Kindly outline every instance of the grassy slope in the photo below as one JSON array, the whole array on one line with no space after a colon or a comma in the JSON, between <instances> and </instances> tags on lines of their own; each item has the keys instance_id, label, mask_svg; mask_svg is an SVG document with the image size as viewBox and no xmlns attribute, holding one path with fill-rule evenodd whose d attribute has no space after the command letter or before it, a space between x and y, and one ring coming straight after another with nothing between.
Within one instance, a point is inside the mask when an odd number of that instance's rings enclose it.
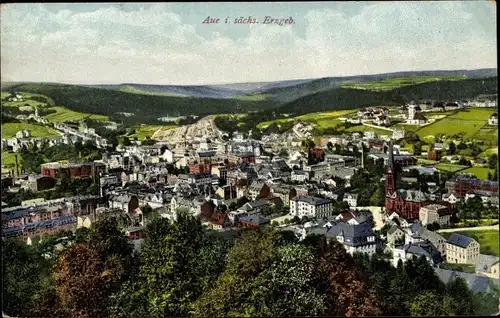
<instances>
[{"instance_id":1,"label":"grassy slope","mask_svg":"<svg viewBox=\"0 0 500 318\"><path fill-rule=\"evenodd\" d=\"M386 91L402 87L425 83L434 82L445 80L452 81L460 80L464 80L467 78L464 76L420 76L416 77L409 77L395 78L385 79L385 80L366 83L362 83L346 84L340 87L347 88L358 89L363 90L382 91Z\"/></svg>"},{"instance_id":2,"label":"grassy slope","mask_svg":"<svg viewBox=\"0 0 500 318\"><path fill-rule=\"evenodd\" d=\"M350 109L368 106L389 105L395 105L402 104L409 100L433 99L442 100L458 100L475 97L481 94L497 94L497 77L484 79L468 79L457 81L443 81L431 82L396 88L388 91L378 91L362 90L347 88L336 88L305 96L284 105L279 108L276 112L281 111L287 113L303 114L310 112L317 112L331 110Z\"/></svg>"},{"instance_id":3,"label":"grassy slope","mask_svg":"<svg viewBox=\"0 0 500 318\"><path fill-rule=\"evenodd\" d=\"M250 111L266 109L276 106L274 102L265 100L261 101L236 100L232 99L200 98L191 98L168 96L162 96L126 93L118 91L91 87L86 87L71 85L39 84L26 84L15 87L16 91L23 91L31 93L43 94L51 98L58 105L62 105L71 110L84 113L96 114L108 116L112 116L119 112L134 113L138 123L152 121L159 117L165 116L169 113L178 113L182 115L206 115L220 113L229 113L238 108ZM141 111L141 107L142 107L148 111Z\"/></svg>"},{"instance_id":4,"label":"grassy slope","mask_svg":"<svg viewBox=\"0 0 500 318\"><path fill-rule=\"evenodd\" d=\"M434 136L438 134L443 134L448 136L452 136L459 133L464 133L464 138L482 139L489 140L494 138L497 133L497 129L492 129L487 126L487 120L492 114L496 112L496 109L473 108L466 111L457 112L447 117L437 121L432 124L423 127L417 130L417 134L422 138L429 136Z\"/></svg>"},{"instance_id":5,"label":"grassy slope","mask_svg":"<svg viewBox=\"0 0 500 318\"><path fill-rule=\"evenodd\" d=\"M2 133L2 138L11 138L15 137L16 133L21 130L26 129L30 130L32 137L43 137L60 136L55 130L45 126L25 123L6 123L1 125Z\"/></svg>"},{"instance_id":6,"label":"grassy slope","mask_svg":"<svg viewBox=\"0 0 500 318\"><path fill-rule=\"evenodd\" d=\"M69 121L78 121L86 119L100 120L104 121L109 120L109 117L101 115L89 114L78 112L73 111L63 107L51 107L50 110L55 110L57 113L52 113L45 116L46 119L52 122L57 123L61 123Z\"/></svg>"}]
</instances>

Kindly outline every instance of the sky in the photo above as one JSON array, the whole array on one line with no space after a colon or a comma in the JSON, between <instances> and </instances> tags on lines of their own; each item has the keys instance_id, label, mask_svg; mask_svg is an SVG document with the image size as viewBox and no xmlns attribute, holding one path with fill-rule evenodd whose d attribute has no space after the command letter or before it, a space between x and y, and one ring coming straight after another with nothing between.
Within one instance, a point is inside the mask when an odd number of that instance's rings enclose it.
<instances>
[{"instance_id":1,"label":"sky","mask_svg":"<svg viewBox=\"0 0 500 318\"><path fill-rule=\"evenodd\" d=\"M21 3L3 4L0 9L1 33L1 81L55 82L73 84L104 84L131 83L177 85L199 85L274 81L339 76L359 75L403 71L497 68L496 31L496 6L493 1L480 1L364 2L197 3L26 4ZM263 24L266 16L276 19L292 19L294 24ZM241 17L256 19L260 23L250 24L235 24L235 19ZM219 23L203 24L207 17L220 19Z\"/></svg>"}]
</instances>

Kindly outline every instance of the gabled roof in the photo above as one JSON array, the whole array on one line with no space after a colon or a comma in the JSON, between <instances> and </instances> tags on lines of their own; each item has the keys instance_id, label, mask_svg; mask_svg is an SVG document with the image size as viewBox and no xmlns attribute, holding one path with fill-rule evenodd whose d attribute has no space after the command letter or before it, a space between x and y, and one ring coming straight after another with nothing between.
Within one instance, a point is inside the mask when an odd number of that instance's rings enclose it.
<instances>
[{"instance_id":1,"label":"gabled roof","mask_svg":"<svg viewBox=\"0 0 500 318\"><path fill-rule=\"evenodd\" d=\"M327 231L326 236L335 238L341 234L344 238L343 245L354 246L359 246L367 244L371 244L373 242L368 242L368 237L374 236L374 232L369 223L362 223L358 225L352 225L341 221L339 222L333 222L332 227Z\"/></svg>"},{"instance_id":2,"label":"gabled roof","mask_svg":"<svg viewBox=\"0 0 500 318\"><path fill-rule=\"evenodd\" d=\"M240 221L247 222L260 225L269 223L270 221L269 219L261 215L247 215L249 216L242 217L241 216Z\"/></svg>"},{"instance_id":3,"label":"gabled roof","mask_svg":"<svg viewBox=\"0 0 500 318\"><path fill-rule=\"evenodd\" d=\"M471 290L476 293L481 292L486 292L489 290L489 286L490 282L498 285L500 282L500 280L496 279L490 278L486 276L478 274L474 274L443 269L438 268L434 268L435 271L439 278L446 284L453 281L457 278L460 277L464 279Z\"/></svg>"},{"instance_id":4,"label":"gabled roof","mask_svg":"<svg viewBox=\"0 0 500 318\"><path fill-rule=\"evenodd\" d=\"M453 233L448 240L447 243L464 248L468 247L471 243L475 241L475 240L467 236L456 233Z\"/></svg>"},{"instance_id":5,"label":"gabled roof","mask_svg":"<svg viewBox=\"0 0 500 318\"><path fill-rule=\"evenodd\" d=\"M495 256L482 254L479 254L479 257L477 258L476 265L476 272L491 272L491 267L496 264L500 262L500 258Z\"/></svg>"}]
</instances>

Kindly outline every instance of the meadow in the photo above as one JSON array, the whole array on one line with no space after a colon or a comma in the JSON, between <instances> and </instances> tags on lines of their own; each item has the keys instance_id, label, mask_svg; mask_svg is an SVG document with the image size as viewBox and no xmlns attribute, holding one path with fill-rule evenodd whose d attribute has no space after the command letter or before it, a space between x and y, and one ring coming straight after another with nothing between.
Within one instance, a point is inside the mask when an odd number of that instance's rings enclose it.
<instances>
[{"instance_id":1,"label":"meadow","mask_svg":"<svg viewBox=\"0 0 500 318\"><path fill-rule=\"evenodd\" d=\"M494 174L494 170L492 169L487 168L483 167L471 167L460 172L465 173L469 173L474 175L479 179L484 180L488 180L488 173Z\"/></svg>"},{"instance_id":2,"label":"meadow","mask_svg":"<svg viewBox=\"0 0 500 318\"><path fill-rule=\"evenodd\" d=\"M231 99L247 101L263 101L273 96L270 94L252 94L250 95L245 95L230 97L227 98Z\"/></svg>"},{"instance_id":3,"label":"meadow","mask_svg":"<svg viewBox=\"0 0 500 318\"><path fill-rule=\"evenodd\" d=\"M379 91L388 91L397 88L419 84L441 81L445 80L448 81L452 81L463 80L468 79L464 76L418 76L416 77L410 77L392 78L379 81L364 83L347 84L340 86L343 88L347 88L364 90Z\"/></svg>"},{"instance_id":4,"label":"meadow","mask_svg":"<svg viewBox=\"0 0 500 318\"><path fill-rule=\"evenodd\" d=\"M349 133L360 132L364 132L371 131L375 132L378 136L385 135L393 136L392 135L392 131L388 130L380 129L372 127L361 125L357 126L353 126L346 129L344 131Z\"/></svg>"},{"instance_id":5,"label":"meadow","mask_svg":"<svg viewBox=\"0 0 500 318\"><path fill-rule=\"evenodd\" d=\"M468 168L468 166L457 165L453 164L443 163L439 163L433 166L433 167L439 170L446 172L457 172Z\"/></svg>"},{"instance_id":6,"label":"meadow","mask_svg":"<svg viewBox=\"0 0 500 318\"><path fill-rule=\"evenodd\" d=\"M142 140L146 138L151 138L157 130L166 130L171 129L177 127L173 125L142 125L140 126L133 127L135 128L135 134L131 135L131 137L135 137L139 140Z\"/></svg>"},{"instance_id":7,"label":"meadow","mask_svg":"<svg viewBox=\"0 0 500 318\"><path fill-rule=\"evenodd\" d=\"M261 129L272 124L274 122L278 124L280 123L298 121L311 122L316 124L320 129L331 128L338 126L342 121L337 118L357 112L357 110L340 110L338 111L322 112L310 113L296 117L279 119L271 121L262 122L257 125L257 128Z\"/></svg>"},{"instance_id":8,"label":"meadow","mask_svg":"<svg viewBox=\"0 0 500 318\"><path fill-rule=\"evenodd\" d=\"M493 109L477 108L470 109L457 112L454 112L447 117L424 127L423 127L416 131L420 138L424 138L428 136L434 136L438 134L442 134L448 136L456 135L462 133L464 138L468 138L480 140L490 140L495 139L494 144L496 144L497 129L492 129L487 126L487 121L489 118L496 110Z\"/></svg>"},{"instance_id":9,"label":"meadow","mask_svg":"<svg viewBox=\"0 0 500 318\"><path fill-rule=\"evenodd\" d=\"M499 230L488 230L466 231L460 231L460 229L456 229L458 230L454 232L441 232L440 234L447 239L451 236L452 233L456 233L460 234L465 235L474 239L479 242L480 246L480 253L489 255L500 256L499 249Z\"/></svg>"},{"instance_id":10,"label":"meadow","mask_svg":"<svg viewBox=\"0 0 500 318\"><path fill-rule=\"evenodd\" d=\"M66 108L57 106L58 107L51 107L47 109L56 110L56 113L52 113L45 116L45 118L51 122L58 123L62 123L70 121L80 121L86 119L100 120L105 121L110 119L106 116L93 114L89 114L73 111Z\"/></svg>"},{"instance_id":11,"label":"meadow","mask_svg":"<svg viewBox=\"0 0 500 318\"><path fill-rule=\"evenodd\" d=\"M15 155L16 154L5 151L2 150L2 160L1 158L2 167L6 167L10 168L11 167L15 167ZM19 154L18 156L18 162L19 166L22 166L22 158Z\"/></svg>"},{"instance_id":12,"label":"meadow","mask_svg":"<svg viewBox=\"0 0 500 318\"><path fill-rule=\"evenodd\" d=\"M30 130L31 134L31 137L45 137L60 136L60 134L55 130L49 127L34 124L22 123L6 123L1 125L2 134L2 138L11 138L15 137L16 133L21 130L26 129Z\"/></svg>"}]
</instances>

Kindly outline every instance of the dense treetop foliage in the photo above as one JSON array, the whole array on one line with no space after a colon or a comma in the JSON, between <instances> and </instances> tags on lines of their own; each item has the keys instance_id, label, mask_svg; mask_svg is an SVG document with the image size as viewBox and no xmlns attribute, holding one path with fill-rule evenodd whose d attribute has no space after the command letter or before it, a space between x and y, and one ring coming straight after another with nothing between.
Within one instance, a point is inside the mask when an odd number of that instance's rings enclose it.
<instances>
[{"instance_id":1,"label":"dense treetop foliage","mask_svg":"<svg viewBox=\"0 0 500 318\"><path fill-rule=\"evenodd\" d=\"M180 210L175 221L159 218L148 225L141 251L136 253L114 219L99 220L90 230L79 229L76 235L67 234L73 243L54 255L50 262L42 261L48 242L27 246L9 238L1 245L4 268L2 291L4 296L3 311L10 315L34 317L101 317L234 316L345 316L494 314L498 308L499 290L494 285L489 293L473 294L463 280L459 279L447 285L441 282L425 259L412 259L393 268L382 256L369 257L361 254L349 255L339 243L326 241L325 236L310 236L300 243L293 235L271 229L262 231L244 230L234 238L219 235L203 229L199 220Z\"/></svg>"}]
</instances>

